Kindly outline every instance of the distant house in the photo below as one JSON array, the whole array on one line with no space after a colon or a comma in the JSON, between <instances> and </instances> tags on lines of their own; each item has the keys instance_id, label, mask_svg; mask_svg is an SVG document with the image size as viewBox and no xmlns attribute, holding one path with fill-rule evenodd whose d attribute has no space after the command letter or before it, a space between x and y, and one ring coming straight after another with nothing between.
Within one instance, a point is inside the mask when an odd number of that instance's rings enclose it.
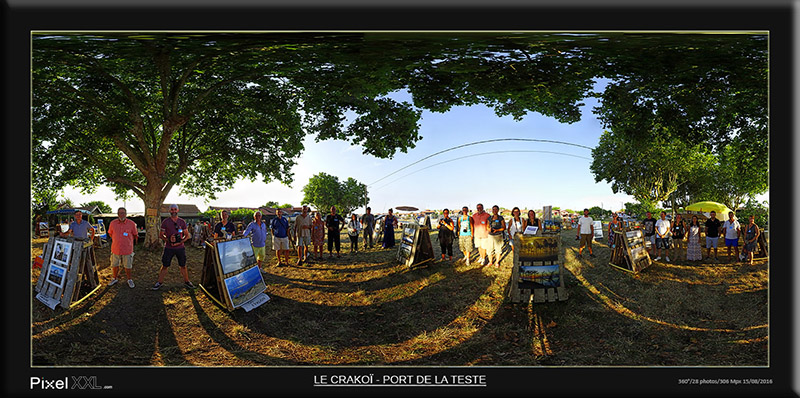
<instances>
[{"instance_id":1,"label":"distant house","mask_svg":"<svg viewBox=\"0 0 800 398\"><path fill-rule=\"evenodd\" d=\"M189 223L196 222L200 220L200 212L197 206L193 204L177 204L179 209L178 213L178 217L182 218ZM170 217L169 208L172 204L162 204L159 210L159 214L162 220L166 218Z\"/></svg>"}]
</instances>

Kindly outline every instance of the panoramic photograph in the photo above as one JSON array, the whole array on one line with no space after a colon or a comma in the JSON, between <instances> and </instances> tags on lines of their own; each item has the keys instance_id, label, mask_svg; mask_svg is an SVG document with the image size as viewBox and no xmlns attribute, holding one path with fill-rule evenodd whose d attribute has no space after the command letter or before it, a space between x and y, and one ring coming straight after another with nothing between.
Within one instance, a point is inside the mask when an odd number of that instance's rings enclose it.
<instances>
[{"instance_id":1,"label":"panoramic photograph","mask_svg":"<svg viewBox=\"0 0 800 398\"><path fill-rule=\"evenodd\" d=\"M76 285L73 305L51 308L36 299L39 278L55 283L64 277L31 267L31 367L102 367L460 367L522 368L707 367L767 368L771 366L769 219L769 31L575 31L385 32L89 31L31 31L31 264L49 249L70 254L56 238L94 241L79 256L96 259L83 275L96 272L100 287ZM199 288L208 246L216 243L225 274L256 264L251 270L223 280L235 308L232 312ZM241 308L262 291L271 299L247 311ZM425 261L404 261L414 253Z\"/></svg>"}]
</instances>

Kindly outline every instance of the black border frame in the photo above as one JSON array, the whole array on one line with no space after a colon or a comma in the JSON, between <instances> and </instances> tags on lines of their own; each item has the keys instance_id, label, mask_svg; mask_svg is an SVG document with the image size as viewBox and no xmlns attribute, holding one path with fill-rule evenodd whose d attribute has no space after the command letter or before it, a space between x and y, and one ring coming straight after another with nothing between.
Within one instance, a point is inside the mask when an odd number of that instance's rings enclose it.
<instances>
[{"instance_id":1,"label":"black border frame","mask_svg":"<svg viewBox=\"0 0 800 398\"><path fill-rule=\"evenodd\" d=\"M759 5L702 0L668 7L667 3L638 6L634 3L606 5L572 2L522 5L506 1L489 6L443 0L407 5L355 2L335 4L315 2L260 4L244 1L230 4L173 0L137 3L129 0L109 2L90 1L64 6L54 1L5 1L2 8L5 63L5 136L4 177L11 185L6 203L9 214L23 213L22 219L27 218L29 174L18 172L20 163L30 162L30 121L30 30L483 30L749 30L770 32L770 79L771 159L771 208L792 210L794 178L792 158L793 139L792 128L794 51L792 7L790 2L765 2ZM29 286L18 281L29 281L29 252L8 250L12 247L27 247L27 225L21 225L19 233L8 227L4 286L5 322L3 390L8 396L57 395L95 395L84 390L46 391L28 389L31 376L53 379L74 376L96 376L99 385L114 385L114 390L98 390L97 395L129 395L218 396L232 391L216 381L234 374L242 379L260 381L245 387L251 393L270 396L344 395L348 396L421 394L485 396L516 392L522 395L578 396L595 395L634 396L798 396L795 374L792 285L793 277L789 225L784 233L776 220L771 255L775 260L770 270L770 368L435 368L364 368L342 367L280 368L30 368L30 305L19 299L29 294ZM324 374L367 374L482 374L487 376L487 388L313 388L313 377ZM678 386L677 378L771 378L775 384L758 386ZM525 382L533 378L552 381L551 387L532 390Z\"/></svg>"}]
</instances>

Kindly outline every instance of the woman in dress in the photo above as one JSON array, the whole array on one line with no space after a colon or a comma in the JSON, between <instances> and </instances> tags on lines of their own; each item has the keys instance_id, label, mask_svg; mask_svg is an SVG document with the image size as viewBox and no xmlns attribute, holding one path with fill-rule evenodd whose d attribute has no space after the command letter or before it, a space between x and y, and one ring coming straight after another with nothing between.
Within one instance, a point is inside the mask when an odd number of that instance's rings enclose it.
<instances>
[{"instance_id":1,"label":"woman in dress","mask_svg":"<svg viewBox=\"0 0 800 398\"><path fill-rule=\"evenodd\" d=\"M383 248L390 248L395 246L394 228L398 226L397 225L397 219L393 215L393 209L390 208L384 222L384 235L382 245Z\"/></svg>"},{"instance_id":2,"label":"woman in dress","mask_svg":"<svg viewBox=\"0 0 800 398\"><path fill-rule=\"evenodd\" d=\"M325 221L321 217L320 211L316 211L312 223L311 236L314 249L315 258L322 261L323 248L325 237L325 228L326 230Z\"/></svg>"},{"instance_id":3,"label":"woman in dress","mask_svg":"<svg viewBox=\"0 0 800 398\"><path fill-rule=\"evenodd\" d=\"M756 248L758 238L760 234L760 230L758 226L754 223L754 215L749 215L749 224L743 228L745 233L744 242L744 254L748 257L749 261L749 265L753 265L754 252Z\"/></svg>"},{"instance_id":4,"label":"woman in dress","mask_svg":"<svg viewBox=\"0 0 800 398\"><path fill-rule=\"evenodd\" d=\"M693 215L691 219L688 229L687 257L687 261L698 261L702 260L702 253L699 240L700 238L700 224L696 215Z\"/></svg>"},{"instance_id":5,"label":"woman in dress","mask_svg":"<svg viewBox=\"0 0 800 398\"><path fill-rule=\"evenodd\" d=\"M347 225L348 233L348 237L350 238L351 246L351 253L357 252L359 231L361 231L361 227L357 217L355 213L352 213Z\"/></svg>"},{"instance_id":6,"label":"woman in dress","mask_svg":"<svg viewBox=\"0 0 800 398\"><path fill-rule=\"evenodd\" d=\"M513 207L511 214L512 216L509 222L508 234L509 240L510 245L512 250L512 256L514 252L514 237L516 233L523 233L525 221L521 217L521 210L517 207Z\"/></svg>"}]
</instances>

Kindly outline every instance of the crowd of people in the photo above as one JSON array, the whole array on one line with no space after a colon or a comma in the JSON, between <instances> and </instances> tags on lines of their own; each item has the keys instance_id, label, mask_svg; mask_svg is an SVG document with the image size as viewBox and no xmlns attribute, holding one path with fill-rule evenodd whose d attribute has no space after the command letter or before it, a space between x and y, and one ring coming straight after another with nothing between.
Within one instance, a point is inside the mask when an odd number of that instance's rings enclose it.
<instances>
[{"instance_id":1,"label":"crowd of people","mask_svg":"<svg viewBox=\"0 0 800 398\"><path fill-rule=\"evenodd\" d=\"M652 218L652 212L647 212L647 216L641 223L644 236L651 244L647 251L652 255L656 251L655 261L661 260L663 254L666 262L670 262L670 249L674 250L672 255L677 258L683 250L683 244L686 243L685 255L686 261L700 261L708 259L719 262L718 256L719 240L723 237L729 262L743 261L746 257L751 266L753 262L753 257L760 234L760 228L755 223L755 217L750 214L748 225L743 225L736 219L733 211L728 212L728 219L723 222L717 219L715 210L710 212L710 216L704 223L700 222L697 215L693 215L687 226L681 215L677 215L674 221L666 220L666 212L661 211L659 219ZM705 232L706 257L703 257L700 242L700 232ZM739 250L740 236L744 236L743 254ZM714 254L712 259L711 253L712 247ZM734 257L730 254L733 248Z\"/></svg>"},{"instance_id":2,"label":"crowd of people","mask_svg":"<svg viewBox=\"0 0 800 398\"><path fill-rule=\"evenodd\" d=\"M261 269L266 259L267 238L272 235L272 246L279 267L288 265L291 242L296 248L298 257L296 266L324 260L324 244L327 236L328 259L341 258L340 233L345 230L350 240L350 253L358 253L360 244L359 239L363 235L363 250L372 249L378 242L384 250L395 246L395 231L400 224L391 208L380 224L367 206L363 215L351 214L347 219L338 214L334 205L324 217L320 211L312 212L304 205L301 214L297 215L293 227L279 209L268 224L259 210L254 213L254 220L242 231L241 236L250 238L257 264ZM728 262L747 260L751 266L761 231L751 214L747 225L740 224L732 211L728 213L728 219L721 223L713 210L706 222L700 222L697 215L693 215L687 224L680 214L671 222L662 210L659 219L653 218L650 211L640 225L646 240L650 242L647 252L657 261L663 259L670 263L670 254L677 259L685 250L686 261L699 261L711 259L717 263L720 236L725 240ZM508 221L500 214L498 205L493 206L489 214L479 202L474 213L465 205L455 218L451 218L449 209L444 209L436 225L442 261L453 261L453 245L457 241L465 263L469 264L472 253L477 248L479 264L499 267L505 243L504 235L513 236L531 227L541 228L542 223L531 209L523 218L519 207L514 207ZM186 267L185 243L192 238L186 221L178 216L178 206L174 204L169 207L170 216L163 220L160 227L159 237L164 243L160 269L153 290L160 289L173 258L177 258L180 273L187 288L196 288L189 279ZM111 221L107 230L111 240L111 255L112 279L108 285L119 283L119 267L124 266L128 287L135 287L131 274L134 244L138 241L138 231L135 223L126 217L128 211L122 206L117 212L118 218ZM585 208L582 215L576 222L576 240L580 241L578 251L579 258L586 247L590 257L595 257L592 246L596 225ZM230 239L238 234L227 210L222 210L220 219L211 230L213 239ZM82 220L83 214L78 210L68 230L60 235L90 240L95 232L88 223ZM608 227L608 246L615 248L615 234L623 227L619 215L614 213ZM699 235L705 232L706 257L702 252ZM739 238L744 235L743 251L739 252ZM514 251L514 239L509 239L510 247ZM379 236L374 243L373 235Z\"/></svg>"}]
</instances>

